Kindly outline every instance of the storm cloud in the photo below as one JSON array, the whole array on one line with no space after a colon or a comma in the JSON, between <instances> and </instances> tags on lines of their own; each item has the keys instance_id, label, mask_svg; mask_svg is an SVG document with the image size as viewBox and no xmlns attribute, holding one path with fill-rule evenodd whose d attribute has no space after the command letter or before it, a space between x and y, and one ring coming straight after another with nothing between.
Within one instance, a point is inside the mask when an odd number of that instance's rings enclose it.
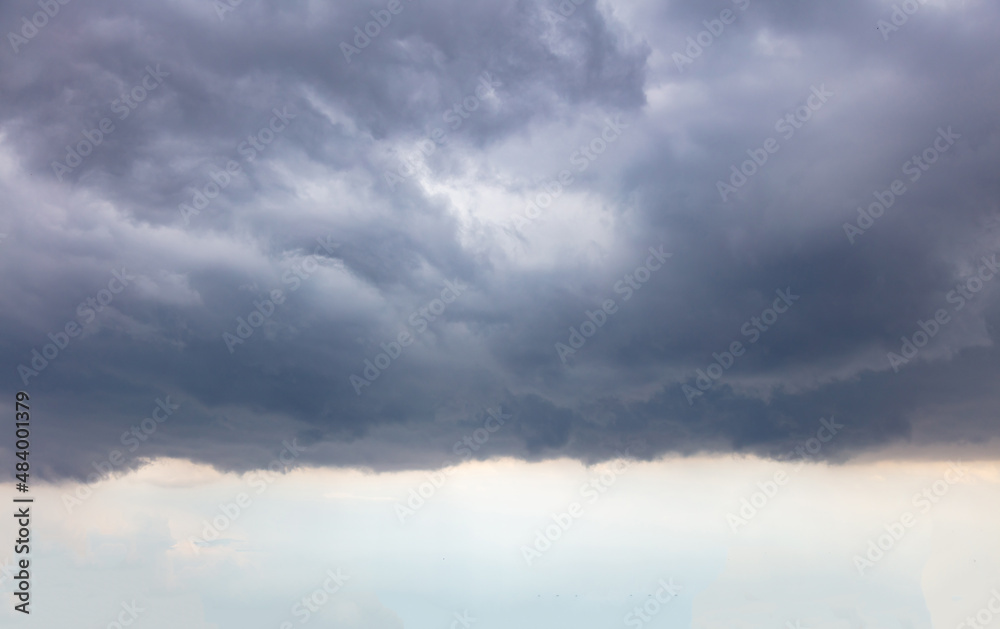
<instances>
[{"instance_id":1,"label":"storm cloud","mask_svg":"<svg viewBox=\"0 0 1000 629\"><path fill-rule=\"evenodd\" d=\"M0 12L6 36L0 58L0 253L3 262L0 346L6 359L5 395L28 390L35 406L35 466L47 477L85 477L118 450L120 470L157 456L181 457L235 471L265 465L292 440L306 448L300 463L385 469L436 467L472 457L607 459L626 449L647 460L669 453L734 452L781 458L831 416L846 428L820 455L837 461L872 453L986 445L997 437L1000 246L999 9L994 3L950 0L852 1L829 6L767 0L608 3L589 0L317 2L291 1L124 3L107 1L61 3L53 16L31 3L5 3Z\"/></svg>"}]
</instances>

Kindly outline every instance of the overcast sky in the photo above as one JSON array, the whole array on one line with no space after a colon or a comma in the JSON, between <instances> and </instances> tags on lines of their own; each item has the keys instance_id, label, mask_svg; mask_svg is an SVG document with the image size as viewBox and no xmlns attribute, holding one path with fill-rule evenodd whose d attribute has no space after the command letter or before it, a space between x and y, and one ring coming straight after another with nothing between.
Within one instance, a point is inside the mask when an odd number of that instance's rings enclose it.
<instances>
[{"instance_id":1,"label":"overcast sky","mask_svg":"<svg viewBox=\"0 0 1000 629\"><path fill-rule=\"evenodd\" d=\"M527 465L511 459L461 465L430 493L427 472L367 474L341 469L301 469L263 484L261 476L236 476L178 460L162 460L117 480L93 486L78 505L64 501L82 488L71 484L36 487L34 612L28 621L5 604L0 625L46 628L66 625L113 629L124 605L138 608L137 629L285 629L303 627L310 629L497 629L572 626L590 629L952 629L997 601L1000 515L996 500L1000 478L996 462L967 463L934 504L911 500L947 476L948 464L886 462L826 467L724 457L695 457L585 468L567 459ZM554 522L550 514L567 514L575 502L579 516L537 556L525 553ZM867 565L869 546L909 512L911 525ZM330 570L347 580L307 615L302 601L322 587ZM764 502L753 496L779 472L787 480ZM2 572L16 557L0 554L0 591L12 591L11 577ZM620 471L601 493L582 494L579 487L610 478L615 467ZM0 535L9 540L15 534L12 518L0 520ZM243 493L245 508L226 507L236 518L226 524L221 505L233 505ZM203 536L216 518L225 528L207 543ZM649 610L645 622L634 612L639 605ZM741 502L763 505L752 515ZM421 504L411 498L418 490L427 496ZM458 625L455 614L475 621Z\"/></svg>"},{"instance_id":2,"label":"overcast sky","mask_svg":"<svg viewBox=\"0 0 1000 629\"><path fill-rule=\"evenodd\" d=\"M455 458L454 441L480 425L486 408L503 408L513 426L492 442L490 455L599 460L640 441L644 459L668 452L751 452L779 457L822 415L840 417L852 430L824 455L840 459L892 445L984 444L996 436L998 307L988 257L998 252L998 8L987 1L929 0L908 16L881 2L562 3L532 2L403 2L391 14L382 4L247 1L227 12L221 3L70 3L35 30L20 20L34 5L5 3L0 21L12 30L0 60L0 251L4 264L1 344L8 362L6 389L34 393L50 419L36 431L48 447L37 463L48 477L80 476L165 399L180 406L140 454L180 456L230 469L265 463L287 437L311 444L308 462L390 469L440 465ZM927 340L918 326L943 309L946 319ZM890 207L859 218L880 197Z\"/></svg>"},{"instance_id":3,"label":"overcast sky","mask_svg":"<svg viewBox=\"0 0 1000 629\"><path fill-rule=\"evenodd\" d=\"M593 462L640 441L644 459L668 452L750 452L778 457L820 416L839 416L852 430L824 455L840 459L887 446L983 445L996 436L998 300L988 261L998 250L998 9L989 1L927 0L910 16L883 2L802 3L759 0L705 3L404 2L392 4L245 1L237 7L201 2L67 4L49 19L33 18L30 4L4 3L0 20L11 31L0 59L0 253L4 263L1 343L8 363L5 389L34 393L50 419L36 430L48 447L36 463L48 478L82 475L167 397L180 407L140 454L180 456L230 469L266 462L286 437L310 443L309 462L390 469L441 465L454 458L453 441L481 424L485 408L502 408L514 426L492 442L490 454L532 459L567 456ZM943 309L945 314L930 340L918 334Z\"/></svg>"},{"instance_id":4,"label":"overcast sky","mask_svg":"<svg viewBox=\"0 0 1000 629\"><path fill-rule=\"evenodd\" d=\"M453 614L481 614L477 628L628 625L629 596L650 597L671 577L685 589L650 627L835 629L951 627L988 603L997 565L996 514L1000 315L1000 5L986 0L663 0L211 0L24 0L0 3L0 344L4 400L27 391L32 409L31 479L38 494L38 626L107 626L132 598L157 610L141 621L150 627L280 627L296 600L340 567L355 577L314 626L457 628ZM922 517L889 559L859 573L856 556L916 505L912 494L939 485L952 505ZM576 499L586 506L564 545L530 558L537 531L558 521ZM738 509L779 472L795 478L762 517L734 523ZM211 540L203 531L243 491L261 505ZM631 469L595 508L576 489L623 463ZM434 506L413 507L412 491L447 476ZM941 474L959 459L972 470L956 482Z\"/></svg>"}]
</instances>

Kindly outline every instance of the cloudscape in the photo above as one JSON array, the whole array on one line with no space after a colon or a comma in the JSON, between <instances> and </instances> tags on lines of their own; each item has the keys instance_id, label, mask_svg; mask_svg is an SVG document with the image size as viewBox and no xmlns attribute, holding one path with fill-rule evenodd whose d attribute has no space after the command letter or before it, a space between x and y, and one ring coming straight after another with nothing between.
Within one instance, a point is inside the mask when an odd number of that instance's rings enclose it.
<instances>
[{"instance_id":1,"label":"cloudscape","mask_svg":"<svg viewBox=\"0 0 1000 629\"><path fill-rule=\"evenodd\" d=\"M272 627L705 627L989 627L1000 610L998 567L1000 264L1000 6L981 0L712 1L574 0L172 0L165 2L40 0L0 6L0 322L10 425L0 448L11 500L32 514L4 524L3 626Z\"/></svg>"}]
</instances>

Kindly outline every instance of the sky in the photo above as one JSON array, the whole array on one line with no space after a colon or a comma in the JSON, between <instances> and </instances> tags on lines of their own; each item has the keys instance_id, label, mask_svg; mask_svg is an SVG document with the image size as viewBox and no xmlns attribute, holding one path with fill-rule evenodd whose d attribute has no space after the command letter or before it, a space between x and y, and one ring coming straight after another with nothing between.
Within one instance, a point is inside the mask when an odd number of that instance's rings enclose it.
<instances>
[{"instance_id":1,"label":"sky","mask_svg":"<svg viewBox=\"0 0 1000 629\"><path fill-rule=\"evenodd\" d=\"M711 1L455 0L174 0L163 2L27 0L0 5L0 338L3 396L31 396L31 489L38 494L38 627L75 618L106 627L117 605L142 596L151 609L135 626L280 627L297 594L321 586L327 568L355 574L310 621L317 626L468 628L467 608L481 627L552 625L718 627L951 627L989 602L996 566L998 403L1000 164L1000 6L981 0ZM852 559L913 505L912 494L936 483L951 495L913 524L894 557L862 572ZM522 556L535 531L553 524L580 500L579 536L535 562ZM243 490L261 507L213 539L190 540ZM659 578L683 587L654 619L625 620L626 598L656 596ZM780 487L767 522L732 523L758 482ZM406 495L428 475L449 479L435 508L407 514ZM576 482L624 466L631 471L602 492L596 518ZM0 440L4 474L14 483L15 438ZM441 549L441 566L419 553Z\"/></svg>"}]
</instances>

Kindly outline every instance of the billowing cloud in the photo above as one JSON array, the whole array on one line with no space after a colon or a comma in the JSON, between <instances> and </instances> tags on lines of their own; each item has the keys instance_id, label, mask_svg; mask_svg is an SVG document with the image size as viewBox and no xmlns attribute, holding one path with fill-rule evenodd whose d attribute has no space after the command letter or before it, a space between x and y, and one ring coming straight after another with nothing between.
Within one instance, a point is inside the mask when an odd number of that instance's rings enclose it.
<instances>
[{"instance_id":1,"label":"billowing cloud","mask_svg":"<svg viewBox=\"0 0 1000 629\"><path fill-rule=\"evenodd\" d=\"M989 3L928 0L897 16L891 3L852 2L831 7L762 0L617 4L581 2L245 2L70 3L35 23L34 5L4 5L0 20L11 31L0 59L0 256L3 262L0 344L8 361L4 390L32 395L38 472L53 478L128 467L165 455L237 470L266 466L295 442L297 463L390 469L439 466L484 457L606 459L626 449L646 459L669 453L747 451L780 459L813 434L820 416L846 426L821 456L838 460L891 448L895 455L961 445L985 446L995 439L1000 231L997 8Z\"/></svg>"}]
</instances>

